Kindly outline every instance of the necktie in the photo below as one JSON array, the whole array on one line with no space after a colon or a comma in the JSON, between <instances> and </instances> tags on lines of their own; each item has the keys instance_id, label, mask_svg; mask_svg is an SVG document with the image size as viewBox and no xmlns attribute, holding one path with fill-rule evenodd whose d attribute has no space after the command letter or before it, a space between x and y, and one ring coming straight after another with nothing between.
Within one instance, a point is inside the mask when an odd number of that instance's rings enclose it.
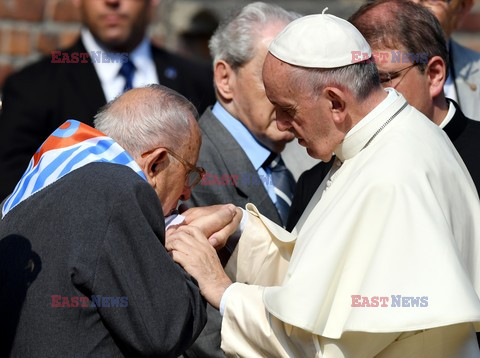
<instances>
[{"instance_id":1,"label":"necktie","mask_svg":"<svg viewBox=\"0 0 480 358\"><path fill-rule=\"evenodd\" d=\"M133 63L129 58L128 61L123 63L120 69L119 73L125 80L125 85L123 91L123 92L127 91L132 88L133 88L133 79L134 73L136 69L134 64Z\"/></svg>"},{"instance_id":2,"label":"necktie","mask_svg":"<svg viewBox=\"0 0 480 358\"><path fill-rule=\"evenodd\" d=\"M293 194L295 189L295 181L291 172L286 167L280 155L277 155L271 162L268 167L270 168L275 192L277 199L275 205L284 226L287 222L289 211L292 201Z\"/></svg>"}]
</instances>

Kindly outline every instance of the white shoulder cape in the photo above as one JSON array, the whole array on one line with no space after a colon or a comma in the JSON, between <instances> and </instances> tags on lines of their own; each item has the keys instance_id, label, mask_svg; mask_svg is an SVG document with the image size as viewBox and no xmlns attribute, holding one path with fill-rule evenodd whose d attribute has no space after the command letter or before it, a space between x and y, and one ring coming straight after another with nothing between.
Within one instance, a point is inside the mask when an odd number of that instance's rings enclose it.
<instances>
[{"instance_id":1,"label":"white shoulder cape","mask_svg":"<svg viewBox=\"0 0 480 358\"><path fill-rule=\"evenodd\" d=\"M405 104L404 98L400 96L387 110L343 143L336 154L345 162L331 179L331 184L325 191L320 201L312 200L297 228L298 236L285 278L281 286L265 287L264 302L269 312L284 322L325 337L338 339L345 331L379 332L402 332L450 325L455 323L480 321L480 303L478 295L480 291L480 202L472 181L461 159L446 135L418 111L409 105L380 132L366 148L362 149L366 142L385 121ZM354 294L366 297L371 301L373 297L388 297L388 307L352 307ZM399 296L411 305L418 296L418 306L393 306L393 295L397 300ZM293 235L276 234L277 238L286 241L293 240Z\"/></svg>"}]
</instances>

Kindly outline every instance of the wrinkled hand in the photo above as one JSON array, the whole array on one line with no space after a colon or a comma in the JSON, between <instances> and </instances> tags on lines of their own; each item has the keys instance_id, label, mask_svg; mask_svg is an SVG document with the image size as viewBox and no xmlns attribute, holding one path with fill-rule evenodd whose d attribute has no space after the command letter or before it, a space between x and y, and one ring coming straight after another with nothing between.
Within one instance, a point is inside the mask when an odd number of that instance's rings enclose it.
<instances>
[{"instance_id":1,"label":"wrinkled hand","mask_svg":"<svg viewBox=\"0 0 480 358\"><path fill-rule=\"evenodd\" d=\"M218 309L220 305L221 298L226 288L232 284L231 281L225 273L216 252L199 228L190 226L180 226L174 233L170 234L166 241L166 248L171 254L174 261L178 263L191 275L197 280L201 293L210 304Z\"/></svg>"},{"instance_id":2,"label":"wrinkled hand","mask_svg":"<svg viewBox=\"0 0 480 358\"><path fill-rule=\"evenodd\" d=\"M203 207L197 207L186 210L182 214L185 218L185 222L187 225L197 227L207 237L210 244L218 250L225 246L228 239L237 229L241 221L243 214L242 210L232 204L226 204L222 205L215 205Z\"/></svg>"}]
</instances>

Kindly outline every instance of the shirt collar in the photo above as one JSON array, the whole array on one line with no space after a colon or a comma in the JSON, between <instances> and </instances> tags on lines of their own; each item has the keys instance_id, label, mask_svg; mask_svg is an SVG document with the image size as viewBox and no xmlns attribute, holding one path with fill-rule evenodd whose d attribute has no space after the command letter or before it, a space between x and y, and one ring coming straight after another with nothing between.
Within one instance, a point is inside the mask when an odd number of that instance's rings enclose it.
<instances>
[{"instance_id":1,"label":"shirt collar","mask_svg":"<svg viewBox=\"0 0 480 358\"><path fill-rule=\"evenodd\" d=\"M387 120L397 112L406 101L402 95L392 88L385 89L388 93L387 97L381 102L348 132L343 140L335 149L334 153L342 162L353 157L360 152L372 137L382 126L385 122Z\"/></svg>"},{"instance_id":2,"label":"shirt collar","mask_svg":"<svg viewBox=\"0 0 480 358\"><path fill-rule=\"evenodd\" d=\"M137 69L142 69L152 57L150 42L146 36L142 41L128 56ZM98 76L102 82L108 82L113 80L117 76L122 65L121 61L111 61L113 62L92 61ZM101 51L102 56L109 56L110 51L106 50L103 46L101 46L90 31L86 28L82 28L81 33L82 41L88 53Z\"/></svg>"},{"instance_id":3,"label":"shirt collar","mask_svg":"<svg viewBox=\"0 0 480 358\"><path fill-rule=\"evenodd\" d=\"M267 159L271 153L271 151L260 144L251 133L244 125L243 123L234 117L217 101L212 109L212 112L215 116L233 137L242 148L256 170L260 168Z\"/></svg>"},{"instance_id":4,"label":"shirt collar","mask_svg":"<svg viewBox=\"0 0 480 358\"><path fill-rule=\"evenodd\" d=\"M456 109L453 103L454 102L448 101L449 105L449 108L446 116L439 126L442 129L444 129L449 122L451 121L454 116L456 112Z\"/></svg>"}]
</instances>

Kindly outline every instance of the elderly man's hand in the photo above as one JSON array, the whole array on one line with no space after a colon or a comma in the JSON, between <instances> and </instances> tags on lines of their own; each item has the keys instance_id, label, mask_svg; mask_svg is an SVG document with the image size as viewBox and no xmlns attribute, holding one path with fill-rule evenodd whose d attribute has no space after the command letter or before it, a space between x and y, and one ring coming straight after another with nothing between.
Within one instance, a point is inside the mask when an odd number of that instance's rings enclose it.
<instances>
[{"instance_id":1,"label":"elderly man's hand","mask_svg":"<svg viewBox=\"0 0 480 358\"><path fill-rule=\"evenodd\" d=\"M174 261L178 263L191 275L197 280L202 294L211 305L218 309L223 294L227 287L231 285L231 281L225 273L215 250L210 244L207 239L199 228L187 225L179 227L174 233L170 234L166 243L166 248L171 254Z\"/></svg>"},{"instance_id":2,"label":"elderly man's hand","mask_svg":"<svg viewBox=\"0 0 480 358\"><path fill-rule=\"evenodd\" d=\"M243 214L242 210L232 204L226 204L222 205L217 205L202 207L197 207L186 210L182 214L185 218L185 224L199 228L203 235L207 237L210 244L218 250L225 246L228 239L237 229L241 221Z\"/></svg>"}]
</instances>

